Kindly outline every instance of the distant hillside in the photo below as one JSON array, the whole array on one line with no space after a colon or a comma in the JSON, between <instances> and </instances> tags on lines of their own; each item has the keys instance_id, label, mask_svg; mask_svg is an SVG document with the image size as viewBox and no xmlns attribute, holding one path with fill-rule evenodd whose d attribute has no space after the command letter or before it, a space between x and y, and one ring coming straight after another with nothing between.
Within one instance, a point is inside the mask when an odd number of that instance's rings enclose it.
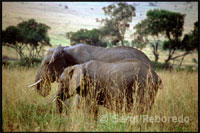
<instances>
[{"instance_id":1,"label":"distant hillside","mask_svg":"<svg viewBox=\"0 0 200 133\"><path fill-rule=\"evenodd\" d=\"M19 23L24 20L29 20L27 19L33 18L40 22L47 24L51 27L49 34L51 39L51 43L56 45L63 44L67 45L70 41L65 38L65 33L71 31L76 31L82 28L92 29L93 28L97 28L101 26L100 23L96 23L96 18L105 18L104 14L101 8L108 5L112 2L2 2L2 28L4 29L10 25L15 25ZM198 2L153 2L155 3L149 2L129 2L129 4L133 4L136 8L136 17L134 17L130 29L126 32L125 39L130 40L130 36L134 31L133 26L142 20L145 19L147 11L154 8L165 9L172 11L179 12L186 14L185 23L184 28L185 26L185 32L189 32L193 27L193 23L198 20Z\"/></svg>"}]
</instances>

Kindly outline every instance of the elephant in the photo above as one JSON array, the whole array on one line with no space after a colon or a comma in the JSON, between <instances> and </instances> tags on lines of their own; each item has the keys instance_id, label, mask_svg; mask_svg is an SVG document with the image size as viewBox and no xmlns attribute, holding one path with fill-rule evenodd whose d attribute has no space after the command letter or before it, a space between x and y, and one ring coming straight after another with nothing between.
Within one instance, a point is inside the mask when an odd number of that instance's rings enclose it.
<instances>
[{"instance_id":1,"label":"elephant","mask_svg":"<svg viewBox=\"0 0 200 133\"><path fill-rule=\"evenodd\" d=\"M74 96L75 95L80 95L81 99L85 99L85 105L92 111L96 118L98 114L98 105L102 105L107 108L119 112L123 110L126 112L130 112L134 109L140 113L145 113L150 109L154 102L154 100L158 90L159 89L163 88L162 81L161 79L153 69L153 68L149 66L141 61L136 59L125 59L120 61L110 63L93 60L82 64L79 64L65 68L59 79L58 89L53 99L57 102L60 113L62 113L62 101Z\"/></svg>"},{"instance_id":2,"label":"elephant","mask_svg":"<svg viewBox=\"0 0 200 133\"><path fill-rule=\"evenodd\" d=\"M50 48L43 60L37 72L35 80L35 84L29 85L29 87L34 87L41 96L45 97L50 94L51 87L51 83L58 80L63 71L66 67L72 66L77 64L81 64L87 62L91 60L94 60L106 62L113 62L125 59L132 58L140 60L146 64L151 66L152 68L152 64L148 57L142 52L134 48L130 47L120 46L122 47L106 48L88 45L86 44L77 44L73 46L59 46L55 48Z\"/></svg>"}]
</instances>

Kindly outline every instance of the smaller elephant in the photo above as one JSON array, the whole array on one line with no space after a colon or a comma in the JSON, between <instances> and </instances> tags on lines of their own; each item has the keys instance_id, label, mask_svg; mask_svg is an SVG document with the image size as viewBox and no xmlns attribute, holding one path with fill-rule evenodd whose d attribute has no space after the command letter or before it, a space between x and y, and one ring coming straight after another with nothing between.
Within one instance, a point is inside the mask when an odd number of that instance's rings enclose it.
<instances>
[{"instance_id":1,"label":"smaller elephant","mask_svg":"<svg viewBox=\"0 0 200 133\"><path fill-rule=\"evenodd\" d=\"M61 113L62 111L62 103L59 101L63 101L77 94L81 95L81 103L84 98L85 102L85 106L90 109L90 111L94 113L96 118L98 114L98 105L102 105L107 108L119 112L123 110L127 112L133 111L133 109L137 109L138 112L144 112L151 108L158 90L162 86L162 82L160 78L152 68L138 60L134 59L127 59L111 63L102 62L93 60L83 64L80 64L65 68L59 79L58 89L55 96L57 104L57 108L58 106Z\"/></svg>"}]
</instances>

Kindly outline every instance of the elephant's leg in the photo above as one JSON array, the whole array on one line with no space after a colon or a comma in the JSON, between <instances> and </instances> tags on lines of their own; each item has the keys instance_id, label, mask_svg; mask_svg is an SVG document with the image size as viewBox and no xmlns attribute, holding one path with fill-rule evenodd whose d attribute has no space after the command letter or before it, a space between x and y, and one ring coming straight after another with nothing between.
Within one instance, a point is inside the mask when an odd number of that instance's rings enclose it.
<instances>
[{"instance_id":1,"label":"elephant's leg","mask_svg":"<svg viewBox=\"0 0 200 133\"><path fill-rule=\"evenodd\" d=\"M56 100L56 104L57 112L61 114L63 109L63 105L62 104L61 99L57 98Z\"/></svg>"},{"instance_id":2,"label":"elephant's leg","mask_svg":"<svg viewBox=\"0 0 200 133\"><path fill-rule=\"evenodd\" d=\"M64 93L62 92L58 97L56 100L56 106L58 113L60 113L61 114L63 110L62 100L63 101L66 99Z\"/></svg>"}]
</instances>

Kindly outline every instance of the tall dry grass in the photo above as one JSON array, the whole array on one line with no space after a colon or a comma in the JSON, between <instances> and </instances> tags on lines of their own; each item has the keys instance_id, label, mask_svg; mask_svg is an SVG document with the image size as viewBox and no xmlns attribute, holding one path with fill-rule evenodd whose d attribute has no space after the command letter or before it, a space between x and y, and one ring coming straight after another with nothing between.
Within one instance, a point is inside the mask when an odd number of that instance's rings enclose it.
<instances>
[{"instance_id":1,"label":"tall dry grass","mask_svg":"<svg viewBox=\"0 0 200 133\"><path fill-rule=\"evenodd\" d=\"M162 90L158 90L154 105L153 105L151 110L146 114L149 116L171 117L169 118L183 116L183 118L189 118L189 121L185 122L175 122L171 120L166 122L161 121L159 122L154 121L152 122L145 122L141 119L135 123L133 123L129 120L122 121L122 117L123 118L128 117L135 117L130 114L123 116L119 114L116 114L102 107L100 109L99 116L97 122L94 121L92 117L81 109L72 109L66 113L59 115L56 111L55 103L49 103L49 101L56 91L57 87L56 83L52 84L52 90L49 96L45 97L46 98L40 96L34 91L27 87L30 84L34 82L34 78L37 70L33 68L25 69L27 68L17 68L11 69L3 67L2 72L2 100L3 131L197 131L198 129L198 72L189 73L185 72L174 72L162 71L158 73L161 78L163 82L164 87ZM106 116L106 120L102 121ZM120 119L121 121L115 121Z\"/></svg>"}]
</instances>

